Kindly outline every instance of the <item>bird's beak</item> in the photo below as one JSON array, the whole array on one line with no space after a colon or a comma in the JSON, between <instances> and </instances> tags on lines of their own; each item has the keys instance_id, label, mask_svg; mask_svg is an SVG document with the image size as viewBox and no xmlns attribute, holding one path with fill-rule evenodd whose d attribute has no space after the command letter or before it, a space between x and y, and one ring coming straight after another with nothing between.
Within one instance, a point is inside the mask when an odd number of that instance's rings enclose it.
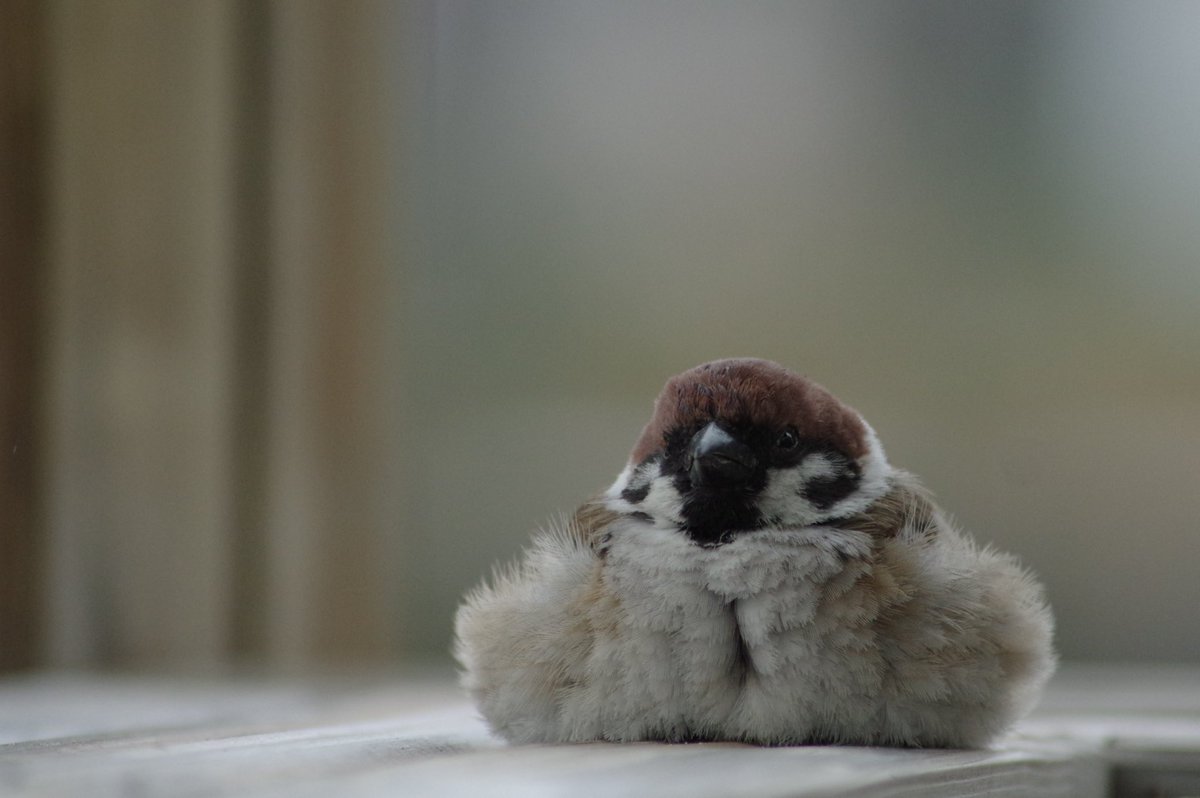
<instances>
[{"instance_id":1,"label":"bird's beak","mask_svg":"<svg viewBox=\"0 0 1200 798\"><path fill-rule=\"evenodd\" d=\"M691 461L689 472L693 485L712 487L738 487L748 482L758 465L756 456L751 448L737 439L715 422L711 422L693 437L689 450Z\"/></svg>"}]
</instances>

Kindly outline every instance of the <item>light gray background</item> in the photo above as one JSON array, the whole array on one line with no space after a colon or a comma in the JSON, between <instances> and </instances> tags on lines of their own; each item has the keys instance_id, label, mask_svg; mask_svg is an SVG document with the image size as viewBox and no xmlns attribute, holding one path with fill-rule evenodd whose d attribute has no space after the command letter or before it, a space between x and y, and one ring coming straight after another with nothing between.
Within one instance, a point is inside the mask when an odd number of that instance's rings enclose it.
<instances>
[{"instance_id":1,"label":"light gray background","mask_svg":"<svg viewBox=\"0 0 1200 798\"><path fill-rule=\"evenodd\" d=\"M977 539L1014 552L1044 579L1059 619L1060 650L1068 659L1200 659L1200 542L1200 47L1200 9L1187 3L701 3L437 2L415 197L423 256L407 284L408 401L414 422L410 516L405 521L401 602L412 653L444 655L456 598L498 561L513 557L533 527L607 485L619 470L665 377L709 358L742 354L774 358L818 380L862 412L878 431L893 462L918 472Z\"/></svg>"}]
</instances>

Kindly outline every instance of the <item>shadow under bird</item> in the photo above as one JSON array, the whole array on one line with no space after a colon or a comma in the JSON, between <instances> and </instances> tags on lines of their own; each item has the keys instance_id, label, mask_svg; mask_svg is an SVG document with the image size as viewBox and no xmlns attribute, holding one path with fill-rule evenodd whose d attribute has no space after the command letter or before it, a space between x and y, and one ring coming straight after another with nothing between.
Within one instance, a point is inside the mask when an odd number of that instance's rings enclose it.
<instances>
[{"instance_id":1,"label":"shadow under bird","mask_svg":"<svg viewBox=\"0 0 1200 798\"><path fill-rule=\"evenodd\" d=\"M1052 618L1039 584L1012 557L978 545L955 527L913 475L889 465L877 435L861 416L817 384L770 361L731 358L699 366L668 380L624 470L604 494L583 504L567 521L537 534L523 559L468 594L456 616L456 651L465 684L494 733L512 742L729 740L766 744L826 743L934 747L984 747L1032 708L1054 668Z\"/></svg>"}]
</instances>

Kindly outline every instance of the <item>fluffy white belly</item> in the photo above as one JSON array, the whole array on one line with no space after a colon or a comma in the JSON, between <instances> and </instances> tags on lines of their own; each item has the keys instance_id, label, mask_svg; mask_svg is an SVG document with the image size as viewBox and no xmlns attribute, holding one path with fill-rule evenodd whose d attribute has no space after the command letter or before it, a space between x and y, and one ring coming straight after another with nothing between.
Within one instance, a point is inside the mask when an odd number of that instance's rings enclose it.
<instances>
[{"instance_id":1,"label":"fluffy white belly","mask_svg":"<svg viewBox=\"0 0 1200 798\"><path fill-rule=\"evenodd\" d=\"M742 740L770 744L822 742L943 747L976 747L987 743L1029 709L1053 668L1052 622L1036 583L1011 557L978 547L946 524L935 533L873 537L862 531L814 526L792 531L760 530L713 549L696 546L678 531L627 519L615 523L606 553L600 554L568 534L539 537L524 564L468 598L459 616L459 657L466 667L464 679L494 729L515 742L611 740Z\"/></svg>"},{"instance_id":2,"label":"fluffy white belly","mask_svg":"<svg viewBox=\"0 0 1200 798\"><path fill-rule=\"evenodd\" d=\"M586 683L563 707L574 737L598 736L612 739L736 737L768 737L783 742L841 737L827 720L848 710L859 714L877 704L885 672L873 625L880 603L860 595L871 541L861 533L814 528L796 532L755 532L711 550L697 547L674 531L641 526L613 540L604 571L613 593L622 599L612 623L599 623Z\"/></svg>"}]
</instances>

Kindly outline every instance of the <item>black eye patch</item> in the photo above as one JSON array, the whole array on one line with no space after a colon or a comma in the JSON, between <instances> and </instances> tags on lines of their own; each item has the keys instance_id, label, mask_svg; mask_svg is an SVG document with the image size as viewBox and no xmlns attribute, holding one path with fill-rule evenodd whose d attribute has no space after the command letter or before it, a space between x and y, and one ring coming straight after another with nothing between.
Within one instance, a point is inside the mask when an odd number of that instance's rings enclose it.
<instances>
[{"instance_id":1,"label":"black eye patch","mask_svg":"<svg viewBox=\"0 0 1200 798\"><path fill-rule=\"evenodd\" d=\"M849 460L839 453L831 452L826 455L834 467L834 474L811 477L801 490L801 495L819 509L825 510L845 498L857 489L861 481L861 471L857 464Z\"/></svg>"},{"instance_id":2,"label":"black eye patch","mask_svg":"<svg viewBox=\"0 0 1200 798\"><path fill-rule=\"evenodd\" d=\"M637 504L643 501L650 491L650 484L648 481L638 485L631 485L625 488L621 494L621 498L631 504Z\"/></svg>"},{"instance_id":3,"label":"black eye patch","mask_svg":"<svg viewBox=\"0 0 1200 798\"><path fill-rule=\"evenodd\" d=\"M661 458L655 456L638 465L631 476L627 487L622 490L621 498L631 504L639 504L646 498L651 488L651 480L647 472L660 462Z\"/></svg>"}]
</instances>

